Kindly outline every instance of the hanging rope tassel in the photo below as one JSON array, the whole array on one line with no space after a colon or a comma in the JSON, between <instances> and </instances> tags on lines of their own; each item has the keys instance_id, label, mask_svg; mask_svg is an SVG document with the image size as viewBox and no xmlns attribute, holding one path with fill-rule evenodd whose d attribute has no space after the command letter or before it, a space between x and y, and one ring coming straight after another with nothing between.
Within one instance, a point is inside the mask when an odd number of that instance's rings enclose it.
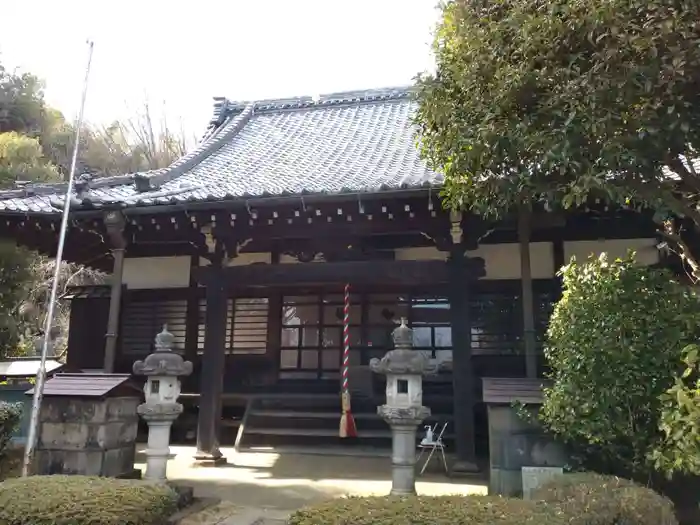
<instances>
[{"instance_id":1,"label":"hanging rope tassel","mask_svg":"<svg viewBox=\"0 0 700 525\"><path fill-rule=\"evenodd\" d=\"M350 310L350 284L345 284L344 301L343 330L343 353L341 373L341 401L342 413L340 421L339 434L341 438L356 437L357 433L355 422L351 412L351 398L349 390L348 376L349 372L350 348L349 320Z\"/></svg>"}]
</instances>

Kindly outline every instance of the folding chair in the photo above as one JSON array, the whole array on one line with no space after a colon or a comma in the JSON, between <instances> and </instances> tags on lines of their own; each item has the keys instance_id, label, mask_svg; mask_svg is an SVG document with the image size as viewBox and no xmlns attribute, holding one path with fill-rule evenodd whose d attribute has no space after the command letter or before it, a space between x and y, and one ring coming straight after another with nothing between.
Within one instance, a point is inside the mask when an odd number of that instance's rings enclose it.
<instances>
[{"instance_id":1,"label":"folding chair","mask_svg":"<svg viewBox=\"0 0 700 525\"><path fill-rule=\"evenodd\" d=\"M421 451L416 462L419 463L426 450L430 450L428 457L422 467L419 475L423 474L427 467L436 450L439 450L443 465L446 474L449 474L449 471L446 459L445 448L442 438L448 424L446 421L438 432L441 423L437 422L433 427L427 425L424 427L426 431L425 437L421 441L418 446Z\"/></svg>"}]
</instances>

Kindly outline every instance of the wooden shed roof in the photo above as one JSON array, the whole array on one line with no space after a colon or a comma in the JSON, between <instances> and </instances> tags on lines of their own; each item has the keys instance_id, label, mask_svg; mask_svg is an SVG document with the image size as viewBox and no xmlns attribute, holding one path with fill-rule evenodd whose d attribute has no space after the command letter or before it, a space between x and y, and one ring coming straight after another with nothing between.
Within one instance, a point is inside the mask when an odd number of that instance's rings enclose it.
<instances>
[{"instance_id":1,"label":"wooden shed roof","mask_svg":"<svg viewBox=\"0 0 700 525\"><path fill-rule=\"evenodd\" d=\"M123 395L129 392L133 395L138 395L138 389L134 386L129 384L131 376L127 374L73 373L57 374L45 382L43 396L99 397L104 397L114 395ZM34 387L25 394L33 395Z\"/></svg>"}]
</instances>

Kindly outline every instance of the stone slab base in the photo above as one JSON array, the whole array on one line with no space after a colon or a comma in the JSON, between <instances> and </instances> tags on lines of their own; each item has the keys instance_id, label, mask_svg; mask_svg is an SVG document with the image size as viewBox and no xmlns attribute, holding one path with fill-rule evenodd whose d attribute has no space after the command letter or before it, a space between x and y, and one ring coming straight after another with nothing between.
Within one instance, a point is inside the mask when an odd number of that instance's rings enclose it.
<instances>
[{"instance_id":1,"label":"stone slab base","mask_svg":"<svg viewBox=\"0 0 700 525\"><path fill-rule=\"evenodd\" d=\"M476 463L462 460L459 460L452 464L450 471L450 476L472 476L480 473L480 468Z\"/></svg>"},{"instance_id":2,"label":"stone slab base","mask_svg":"<svg viewBox=\"0 0 700 525\"><path fill-rule=\"evenodd\" d=\"M186 518L196 513L198 513L212 506L219 504L221 500L217 498L199 498L192 501L190 505L181 509L170 517L167 519L167 525L177 525Z\"/></svg>"},{"instance_id":3,"label":"stone slab base","mask_svg":"<svg viewBox=\"0 0 700 525\"><path fill-rule=\"evenodd\" d=\"M227 464L227 458L223 456L217 456L207 455L201 454L203 455L195 455L193 459L194 460L192 466L195 467L208 467L221 466Z\"/></svg>"},{"instance_id":4,"label":"stone slab base","mask_svg":"<svg viewBox=\"0 0 700 525\"><path fill-rule=\"evenodd\" d=\"M523 489L522 482L522 474L521 469L513 470L490 468L489 487L488 493L491 495L499 495L509 497L518 497L522 496Z\"/></svg>"},{"instance_id":5,"label":"stone slab base","mask_svg":"<svg viewBox=\"0 0 700 525\"><path fill-rule=\"evenodd\" d=\"M142 473L141 469L132 469L132 470L116 476L119 479L142 479Z\"/></svg>"}]
</instances>

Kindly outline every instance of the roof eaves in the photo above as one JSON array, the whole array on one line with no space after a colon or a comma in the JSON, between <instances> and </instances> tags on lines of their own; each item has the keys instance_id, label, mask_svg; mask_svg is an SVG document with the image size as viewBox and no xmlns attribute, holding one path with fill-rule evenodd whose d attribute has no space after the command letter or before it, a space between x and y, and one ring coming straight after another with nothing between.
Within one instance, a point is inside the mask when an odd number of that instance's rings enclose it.
<instances>
[{"instance_id":1,"label":"roof eaves","mask_svg":"<svg viewBox=\"0 0 700 525\"><path fill-rule=\"evenodd\" d=\"M0 191L0 200L48 195L65 194L68 185L64 182L50 184L44 183L28 184L23 187L4 190ZM101 189L127 185L133 182L135 174L122 175L96 178L90 182L90 188L95 189Z\"/></svg>"},{"instance_id":2,"label":"roof eaves","mask_svg":"<svg viewBox=\"0 0 700 525\"><path fill-rule=\"evenodd\" d=\"M209 196L204 198L192 196L185 199L175 197L144 200L129 202L128 207L123 208L123 212L128 215L136 215L156 213L168 213L185 210L229 208L233 204L248 208L253 207L273 206L287 204L297 200L309 204L320 201L328 202L346 201L350 199L369 200L390 197L405 197L434 194L438 196L443 184L426 182L421 184L411 185L405 184L399 187L384 186L365 190L347 190L335 192L311 192L271 194L252 195L248 194L240 195Z\"/></svg>"}]
</instances>

